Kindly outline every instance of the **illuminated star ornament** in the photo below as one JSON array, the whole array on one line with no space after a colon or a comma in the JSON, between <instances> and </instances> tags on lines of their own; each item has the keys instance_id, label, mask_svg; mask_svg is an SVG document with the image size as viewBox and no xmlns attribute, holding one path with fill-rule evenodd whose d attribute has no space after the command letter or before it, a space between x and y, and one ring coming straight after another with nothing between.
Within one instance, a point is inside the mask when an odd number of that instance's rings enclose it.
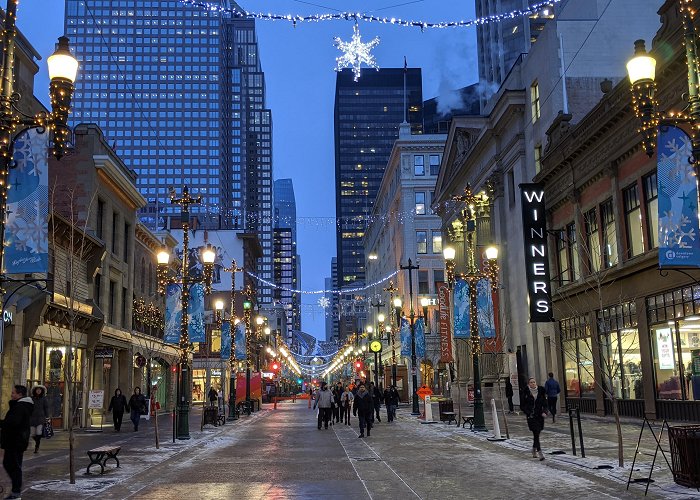
<instances>
[{"instance_id":1,"label":"illuminated star ornament","mask_svg":"<svg viewBox=\"0 0 700 500\"><path fill-rule=\"evenodd\" d=\"M368 43L362 43L357 22L354 26L354 33L350 42L344 42L338 37L334 37L334 45L345 54L336 58L337 65L336 72L348 67L352 67L354 75L354 81L358 81L361 73L361 64L363 63L370 67L380 70L373 55L369 54L371 50L378 45L380 41L378 36Z\"/></svg>"}]
</instances>

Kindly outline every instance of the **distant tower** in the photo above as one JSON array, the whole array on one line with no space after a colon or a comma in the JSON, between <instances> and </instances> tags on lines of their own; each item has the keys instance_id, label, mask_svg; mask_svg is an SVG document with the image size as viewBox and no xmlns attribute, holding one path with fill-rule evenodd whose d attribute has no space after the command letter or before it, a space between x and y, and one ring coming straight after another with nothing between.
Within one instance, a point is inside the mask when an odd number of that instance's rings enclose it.
<instances>
[{"instance_id":1,"label":"distant tower","mask_svg":"<svg viewBox=\"0 0 700 500\"><path fill-rule=\"evenodd\" d=\"M274 258L273 273L276 287L273 292L273 299L283 304L287 313L287 330L301 330L301 298L299 293L292 290L300 290L300 260L297 254L297 244L296 240L297 230L296 205L292 179L280 179L274 181L274 243L273 248Z\"/></svg>"}]
</instances>

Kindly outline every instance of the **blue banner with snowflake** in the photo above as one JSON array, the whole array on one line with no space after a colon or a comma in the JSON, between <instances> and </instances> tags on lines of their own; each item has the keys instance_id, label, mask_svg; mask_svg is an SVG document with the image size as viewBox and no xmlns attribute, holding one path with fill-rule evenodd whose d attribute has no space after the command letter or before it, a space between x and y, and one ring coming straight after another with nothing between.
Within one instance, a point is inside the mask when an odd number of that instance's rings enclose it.
<instances>
[{"instance_id":1,"label":"blue banner with snowflake","mask_svg":"<svg viewBox=\"0 0 700 500\"><path fill-rule=\"evenodd\" d=\"M415 334L416 354L417 358L424 358L426 354L425 327L424 329L424 318L420 316L415 322L414 326Z\"/></svg>"},{"instance_id":2,"label":"blue banner with snowflake","mask_svg":"<svg viewBox=\"0 0 700 500\"><path fill-rule=\"evenodd\" d=\"M692 165L689 161L692 149L690 137L680 128L673 126L663 126L659 128L657 164L658 202L659 267L700 267L700 231L698 217L698 200L697 179Z\"/></svg>"},{"instance_id":3,"label":"blue banner with snowflake","mask_svg":"<svg viewBox=\"0 0 700 500\"><path fill-rule=\"evenodd\" d=\"M221 348L220 353L221 359L226 360L230 358L231 354L231 325L230 321L223 321L221 328Z\"/></svg>"},{"instance_id":4,"label":"blue banner with snowflake","mask_svg":"<svg viewBox=\"0 0 700 500\"><path fill-rule=\"evenodd\" d=\"M179 344L181 328L182 316L181 289L180 285L176 284L168 284L166 288L165 319L164 338L164 342L172 344Z\"/></svg>"},{"instance_id":5,"label":"blue banner with snowflake","mask_svg":"<svg viewBox=\"0 0 700 500\"><path fill-rule=\"evenodd\" d=\"M7 201L7 219L5 236L5 269L8 274L31 273L40 273L45 274L48 270L48 133L39 133L37 129L31 129L19 135L15 142L14 160L15 166L9 173L9 187Z\"/></svg>"},{"instance_id":6,"label":"blue banner with snowflake","mask_svg":"<svg viewBox=\"0 0 700 500\"><path fill-rule=\"evenodd\" d=\"M455 284L453 297L454 303L453 305L454 309L454 338L468 338L470 334L469 323L469 289L467 281L462 279L458 279Z\"/></svg>"},{"instance_id":7,"label":"blue banner with snowflake","mask_svg":"<svg viewBox=\"0 0 700 500\"><path fill-rule=\"evenodd\" d=\"M188 306L188 334L190 342L206 342L205 326L204 291L204 285L201 283L197 283L190 286L190 290Z\"/></svg>"},{"instance_id":8,"label":"blue banner with snowflake","mask_svg":"<svg viewBox=\"0 0 700 500\"><path fill-rule=\"evenodd\" d=\"M246 345L245 322L241 321L236 325L235 330L235 358L238 360L244 360L247 358Z\"/></svg>"},{"instance_id":9,"label":"blue banner with snowflake","mask_svg":"<svg viewBox=\"0 0 700 500\"><path fill-rule=\"evenodd\" d=\"M401 318L400 330L401 352L401 356L411 356L411 335L409 323L406 318Z\"/></svg>"},{"instance_id":10,"label":"blue banner with snowflake","mask_svg":"<svg viewBox=\"0 0 700 500\"><path fill-rule=\"evenodd\" d=\"M494 317L494 308L492 292L491 281L487 279L482 279L477 282L477 314L479 335L483 338L494 338L496 335Z\"/></svg>"}]
</instances>

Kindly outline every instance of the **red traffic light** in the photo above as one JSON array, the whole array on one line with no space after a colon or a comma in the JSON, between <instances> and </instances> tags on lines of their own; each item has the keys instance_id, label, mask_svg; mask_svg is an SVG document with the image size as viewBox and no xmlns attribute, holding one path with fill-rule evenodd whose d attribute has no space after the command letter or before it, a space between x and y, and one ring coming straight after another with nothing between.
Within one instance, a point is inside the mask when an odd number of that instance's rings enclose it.
<instances>
[{"instance_id":1,"label":"red traffic light","mask_svg":"<svg viewBox=\"0 0 700 500\"><path fill-rule=\"evenodd\" d=\"M273 371L277 371L279 368L279 364L277 362L273 362L271 366L271 367Z\"/></svg>"},{"instance_id":2,"label":"red traffic light","mask_svg":"<svg viewBox=\"0 0 700 500\"><path fill-rule=\"evenodd\" d=\"M363 369L363 365L362 361L358 360L355 363L355 367L356 371L360 371Z\"/></svg>"}]
</instances>

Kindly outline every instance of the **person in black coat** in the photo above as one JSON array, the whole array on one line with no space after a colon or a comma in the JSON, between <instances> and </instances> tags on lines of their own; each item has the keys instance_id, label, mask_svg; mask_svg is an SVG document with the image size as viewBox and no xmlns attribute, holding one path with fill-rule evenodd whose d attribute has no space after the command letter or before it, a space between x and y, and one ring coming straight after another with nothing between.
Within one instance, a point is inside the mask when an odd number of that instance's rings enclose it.
<instances>
[{"instance_id":1,"label":"person in black coat","mask_svg":"<svg viewBox=\"0 0 700 500\"><path fill-rule=\"evenodd\" d=\"M388 421L393 422L396 417L396 412L399 402L399 394L395 386L393 384L389 389L385 390L384 398L384 402L387 408Z\"/></svg>"},{"instance_id":2,"label":"person in black coat","mask_svg":"<svg viewBox=\"0 0 700 500\"><path fill-rule=\"evenodd\" d=\"M47 398L45 397L46 389L44 385L36 385L32 390L33 411L30 420L30 436L35 440L35 446L34 453L38 453L40 445L40 441L43 436L44 427L49 415L49 408Z\"/></svg>"},{"instance_id":3,"label":"person in black coat","mask_svg":"<svg viewBox=\"0 0 700 500\"><path fill-rule=\"evenodd\" d=\"M147 410L145 397L141 393L140 387L135 387L134 392L131 397L128 404L127 409L130 409L130 418L134 426L134 431L138 431L138 427L140 419L141 414L147 414L145 413Z\"/></svg>"},{"instance_id":4,"label":"person in black coat","mask_svg":"<svg viewBox=\"0 0 700 500\"><path fill-rule=\"evenodd\" d=\"M545 390L542 386L538 386L536 380L531 377L528 381L528 387L522 393L520 408L526 415L528 427L533 434L533 445L532 452L533 458L539 457L540 461L545 459L541 450L539 436L544 427L544 419L547 414L548 406L547 396Z\"/></svg>"},{"instance_id":5,"label":"person in black coat","mask_svg":"<svg viewBox=\"0 0 700 500\"><path fill-rule=\"evenodd\" d=\"M373 399L370 392L367 390L365 384L361 383L353 400L353 415L357 415L359 420L360 433L359 438L364 438L364 429L367 428L367 437L369 437L372 424L372 419L374 411L374 406Z\"/></svg>"},{"instance_id":6,"label":"person in black coat","mask_svg":"<svg viewBox=\"0 0 700 500\"><path fill-rule=\"evenodd\" d=\"M512 384L509 377L507 378L506 379L505 388L505 392L508 403L509 408L509 412L512 413L514 412L514 408L513 397L514 393Z\"/></svg>"},{"instance_id":7,"label":"person in black coat","mask_svg":"<svg viewBox=\"0 0 700 500\"><path fill-rule=\"evenodd\" d=\"M383 397L382 392L379 387L375 386L375 385L372 381L370 384L370 391L373 399L374 407L375 412L377 421L381 422L380 413L381 404Z\"/></svg>"},{"instance_id":8,"label":"person in black coat","mask_svg":"<svg viewBox=\"0 0 700 500\"><path fill-rule=\"evenodd\" d=\"M108 409L108 411L112 411L114 428L115 432L119 432L122 424L123 415L128 406L127 401L125 397L118 387L115 391L114 395L111 399Z\"/></svg>"},{"instance_id":9,"label":"person in black coat","mask_svg":"<svg viewBox=\"0 0 700 500\"><path fill-rule=\"evenodd\" d=\"M34 405L32 398L27 396L27 387L20 385L15 385L12 390L9 408L4 420L0 421L0 427L2 431L0 435L0 446L4 451L3 465L12 483L12 493L5 498L14 499L21 499L23 453L27 448L30 435L30 421Z\"/></svg>"}]
</instances>

